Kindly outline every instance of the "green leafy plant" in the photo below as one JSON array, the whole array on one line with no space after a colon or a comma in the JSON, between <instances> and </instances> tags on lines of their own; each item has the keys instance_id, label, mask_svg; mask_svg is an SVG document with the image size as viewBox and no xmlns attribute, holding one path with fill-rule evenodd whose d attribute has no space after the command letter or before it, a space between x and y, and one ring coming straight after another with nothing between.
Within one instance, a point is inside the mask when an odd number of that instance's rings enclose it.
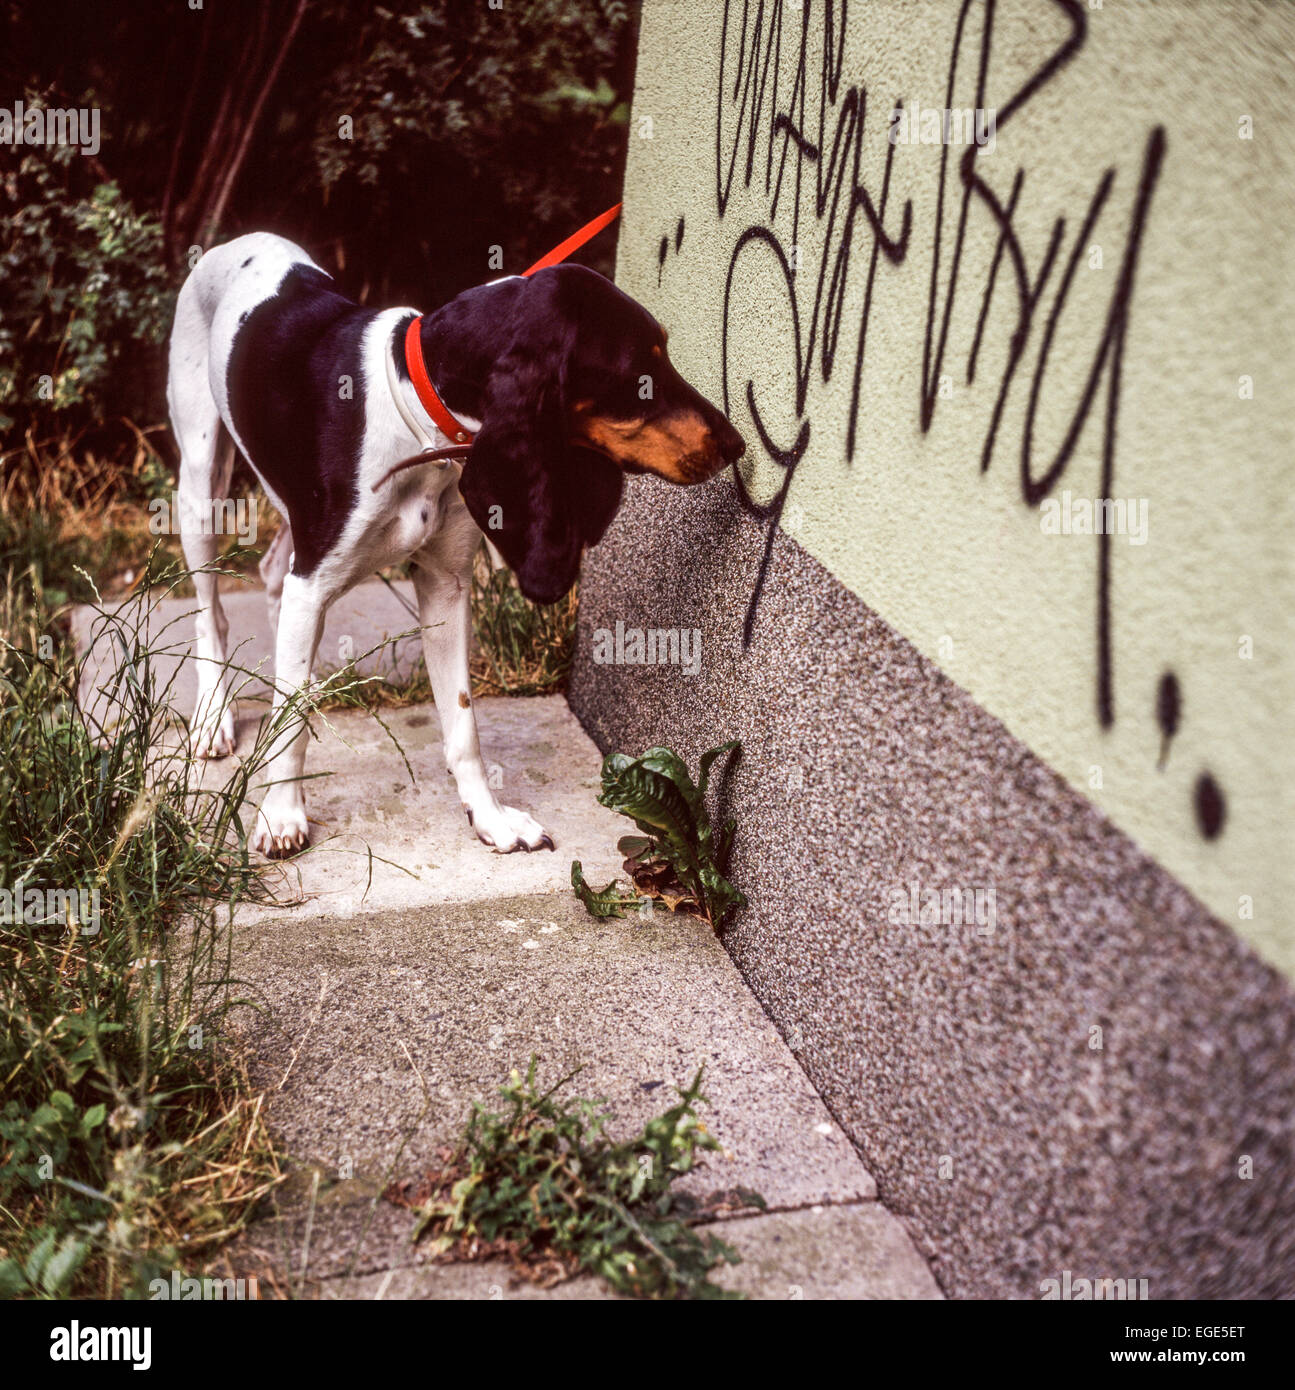
<instances>
[{"instance_id":1,"label":"green leafy plant","mask_svg":"<svg viewBox=\"0 0 1295 1390\"><path fill-rule=\"evenodd\" d=\"M59 421L78 424L122 415L160 413L161 344L174 300L162 256L161 231L155 220L138 210L96 161L82 159L72 145L40 147L13 161L0 182L0 431ZM46 98L29 90L25 95L29 106L46 105ZM94 105L92 96L78 104Z\"/></svg>"},{"instance_id":2,"label":"green leafy plant","mask_svg":"<svg viewBox=\"0 0 1295 1390\"><path fill-rule=\"evenodd\" d=\"M580 1068L542 1092L536 1084L537 1058L532 1056L525 1079L515 1069L499 1093L507 1104L501 1114L475 1102L461 1145L443 1152L444 1165L421 1180L393 1184L386 1197L420 1213L413 1239L432 1236L436 1257L453 1261L504 1257L518 1276L547 1288L583 1270L602 1276L617 1292L648 1298L737 1298L711 1282L708 1274L722 1264L737 1264L739 1255L718 1237L693 1231L688 1221L708 1214L694 1200L671 1191L674 1180L694 1167L698 1153L721 1148L699 1120L701 1069L676 1103L629 1140L616 1144L603 1132L609 1115L600 1101L556 1098ZM764 1209L760 1195L743 1190L735 1195L741 1205Z\"/></svg>"},{"instance_id":3,"label":"green leafy plant","mask_svg":"<svg viewBox=\"0 0 1295 1390\"><path fill-rule=\"evenodd\" d=\"M600 919L623 918L629 909L642 906L648 899L635 892L622 889L616 879L600 890L592 888L585 880L580 861L573 861L571 868L571 886L591 915Z\"/></svg>"},{"instance_id":4,"label":"green leafy plant","mask_svg":"<svg viewBox=\"0 0 1295 1390\"><path fill-rule=\"evenodd\" d=\"M636 759L620 753L609 754L603 762L601 804L633 820L643 835L623 837L617 844L637 892L620 891L615 881L599 891L586 884L580 861L572 861L571 887L593 916L602 918L623 916L626 910L647 900L660 901L672 911L690 912L703 918L718 932L730 908L746 906L746 897L725 878L736 826L732 818L715 832L704 802L711 768L718 757L741 746L734 739L708 751L700 758L698 779L695 785L683 760L669 748L653 747Z\"/></svg>"},{"instance_id":5,"label":"green leafy plant","mask_svg":"<svg viewBox=\"0 0 1295 1390\"><path fill-rule=\"evenodd\" d=\"M0 1265L0 1298L25 1297L65 1298L70 1295L77 1275L92 1250L90 1240L73 1231L61 1235L57 1227L42 1225L35 1234L35 1238L24 1260L9 1259Z\"/></svg>"}]
</instances>

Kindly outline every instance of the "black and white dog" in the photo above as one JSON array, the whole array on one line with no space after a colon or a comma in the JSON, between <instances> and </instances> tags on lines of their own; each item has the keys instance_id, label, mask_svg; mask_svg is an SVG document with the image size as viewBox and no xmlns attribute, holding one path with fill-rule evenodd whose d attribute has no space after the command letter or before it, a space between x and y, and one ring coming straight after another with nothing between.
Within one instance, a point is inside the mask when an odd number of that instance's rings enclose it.
<instances>
[{"instance_id":1,"label":"black and white dog","mask_svg":"<svg viewBox=\"0 0 1295 1390\"><path fill-rule=\"evenodd\" d=\"M477 837L500 852L554 845L544 829L526 813L500 804L487 783L469 691L469 576L484 531L493 541L529 598L546 604L570 590L585 547L600 540L620 503L624 472L649 471L682 485L704 481L744 452L742 437L669 363L664 330L645 309L588 268L565 264L476 287L422 318L412 309L367 310L348 300L298 246L275 235L255 232L205 253L180 290L170 346L168 402L180 456L180 524L186 560L195 571L216 559L219 541L211 532L212 501L226 495L237 446L285 521L261 564L275 640L275 707L309 681L326 607L341 594L382 567L411 559L426 663L442 727L446 761ZM226 665L227 625L214 574L196 574L199 692L191 734L196 756L221 757L234 752L235 730ZM308 732L298 726L272 749L252 846L274 858L309 844L302 780ZM411 465L412 445L462 454L461 463L429 457Z\"/></svg>"}]
</instances>

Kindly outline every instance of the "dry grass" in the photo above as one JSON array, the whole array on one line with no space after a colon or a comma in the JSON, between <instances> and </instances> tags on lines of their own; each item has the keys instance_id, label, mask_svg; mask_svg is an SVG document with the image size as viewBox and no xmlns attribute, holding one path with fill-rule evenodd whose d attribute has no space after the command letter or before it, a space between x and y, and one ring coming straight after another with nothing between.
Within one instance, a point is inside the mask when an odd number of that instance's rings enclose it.
<instances>
[{"instance_id":1,"label":"dry grass","mask_svg":"<svg viewBox=\"0 0 1295 1390\"><path fill-rule=\"evenodd\" d=\"M22 441L0 453L0 516L10 531L39 528L48 538L49 546L93 561L93 571L108 593L120 573L130 571L132 581L145 562L155 539L148 531L147 499L159 488L167 470L153 439L166 428L160 425L142 429L130 421L121 422L135 442L104 455L83 444L83 436L76 433L38 441L29 429ZM177 537L172 550L179 556Z\"/></svg>"},{"instance_id":2,"label":"dry grass","mask_svg":"<svg viewBox=\"0 0 1295 1390\"><path fill-rule=\"evenodd\" d=\"M104 599L118 598L137 587L152 582L161 566L184 561L179 535L150 531L150 500L170 497L176 479L160 447L167 436L166 424L142 427L123 417L115 434L115 446L98 451L82 432L37 440L29 429L23 439L0 452L0 528L8 558L22 550L24 559L41 567L43 582L55 600L88 601L92 592L74 567L88 571ZM221 559L221 567L254 577L258 560L278 530L279 518L259 487L249 486L257 505L256 543L244 547L232 536ZM180 596L191 596L191 584L179 587ZM150 571L149 556L157 553Z\"/></svg>"},{"instance_id":3,"label":"dry grass","mask_svg":"<svg viewBox=\"0 0 1295 1390\"><path fill-rule=\"evenodd\" d=\"M190 1113L191 1133L177 1149L163 1156L158 1166L166 1197L156 1205L155 1225L163 1238L201 1262L241 1230L258 1203L282 1181L285 1172L265 1122L266 1092L253 1090L244 1058L226 1055L222 1075L214 1077L206 1106Z\"/></svg>"},{"instance_id":4,"label":"dry grass","mask_svg":"<svg viewBox=\"0 0 1295 1390\"><path fill-rule=\"evenodd\" d=\"M242 1058L227 1052L210 1070L181 1111L187 1131L159 1150L130 1146L114 1155L115 1190L133 1192L135 1202L120 1213L133 1229L124 1234L129 1252L128 1262L114 1258L111 1243L96 1245L79 1274L79 1289L109 1298L142 1284L139 1271L161 1278L168 1261L184 1274L207 1273L218 1264L228 1243L246 1227L264 1201L285 1177L284 1166L265 1123L266 1092L254 1090ZM34 1204L24 1224L39 1225L48 1215Z\"/></svg>"},{"instance_id":5,"label":"dry grass","mask_svg":"<svg viewBox=\"0 0 1295 1390\"><path fill-rule=\"evenodd\" d=\"M533 605L522 594L509 570L492 571L484 551L479 556L473 580L472 605L475 641L470 666L476 695L539 695L564 690L573 655L578 607L578 587L554 604L545 606Z\"/></svg>"}]
</instances>

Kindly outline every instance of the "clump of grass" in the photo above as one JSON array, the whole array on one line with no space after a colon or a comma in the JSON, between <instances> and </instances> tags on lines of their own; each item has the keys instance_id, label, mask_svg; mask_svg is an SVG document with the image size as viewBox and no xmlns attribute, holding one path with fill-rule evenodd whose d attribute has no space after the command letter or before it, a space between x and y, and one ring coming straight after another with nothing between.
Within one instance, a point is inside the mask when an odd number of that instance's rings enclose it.
<instances>
[{"instance_id":1,"label":"clump of grass","mask_svg":"<svg viewBox=\"0 0 1295 1390\"><path fill-rule=\"evenodd\" d=\"M157 538L149 533L147 503L152 497L167 495L174 482L152 439L163 427L142 428L125 419L97 432L96 442L88 442L89 431L64 432L38 440L29 429L20 443L0 453L0 569L20 573L32 566L51 605L91 601L93 594L87 575L95 575L104 588L111 577L123 574L138 575ZM174 559L180 555L178 538L168 537L165 542Z\"/></svg>"},{"instance_id":2,"label":"clump of grass","mask_svg":"<svg viewBox=\"0 0 1295 1390\"><path fill-rule=\"evenodd\" d=\"M472 590L472 615L475 643L471 666L475 694L538 695L564 690L574 653L578 592L574 589L553 605L535 605L525 598L509 570L492 570L483 551L474 570Z\"/></svg>"},{"instance_id":3,"label":"clump of grass","mask_svg":"<svg viewBox=\"0 0 1295 1390\"><path fill-rule=\"evenodd\" d=\"M420 1211L414 1239L430 1234L436 1256L451 1260L506 1259L517 1276L547 1288L584 1270L598 1275L618 1292L645 1298L729 1298L738 1296L709 1281L718 1266L738 1263L738 1253L713 1234L700 1234L687 1223L702 1214L695 1202L671 1189L675 1179L694 1168L699 1153L721 1148L698 1118L697 1107L703 1100L700 1070L676 1103L626 1142L614 1143L603 1131L609 1116L600 1101L556 1098L579 1069L542 1092L536 1084L537 1060L533 1055L524 1079L514 1070L500 1092L506 1104L502 1114L475 1103L460 1147L446 1153L444 1166L419 1183L401 1183L387 1190L389 1199ZM764 1208L759 1194L741 1192L742 1205Z\"/></svg>"},{"instance_id":4,"label":"clump of grass","mask_svg":"<svg viewBox=\"0 0 1295 1390\"><path fill-rule=\"evenodd\" d=\"M0 452L0 570L35 566L51 604L92 602L97 592L112 593L162 582L162 569L184 565L179 535L157 529L158 517L149 505L163 499L170 504L176 477L157 445L166 425L141 426L126 418L102 424L94 430L66 431L38 440L29 429L20 443ZM223 567L242 576L251 574L279 526L278 518L260 487L248 481L257 514L256 540L246 545L230 536L220 560ZM174 582L174 591L183 597L193 594L187 579Z\"/></svg>"},{"instance_id":5,"label":"clump of grass","mask_svg":"<svg viewBox=\"0 0 1295 1390\"><path fill-rule=\"evenodd\" d=\"M228 1013L237 1004L220 912L262 889L247 852L240 807L258 763L256 753L223 785L209 790L170 732L136 604L99 614L121 658L105 695L111 719L91 716L77 704L78 663L52 630L55 617L39 569L9 567L0 619L0 891L0 1121L0 1293L11 1296L137 1296L152 1278L199 1263L239 1225L279 1175L259 1106L224 1038Z\"/></svg>"}]
</instances>

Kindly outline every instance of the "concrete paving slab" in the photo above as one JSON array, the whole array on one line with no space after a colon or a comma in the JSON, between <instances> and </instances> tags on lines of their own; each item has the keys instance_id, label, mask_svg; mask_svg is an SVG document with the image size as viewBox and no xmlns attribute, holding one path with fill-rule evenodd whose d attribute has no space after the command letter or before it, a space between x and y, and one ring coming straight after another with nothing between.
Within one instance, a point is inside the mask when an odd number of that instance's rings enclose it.
<instances>
[{"instance_id":1,"label":"concrete paving slab","mask_svg":"<svg viewBox=\"0 0 1295 1390\"><path fill-rule=\"evenodd\" d=\"M616 1117L610 1132L623 1134L666 1108L704 1063L708 1126L726 1148L683 1182L698 1197L740 1186L755 1188L775 1208L870 1199L875 1185L708 927L689 918L596 922L568 893L435 906L342 919L310 913L238 926L233 947L241 981L263 1007L241 1023L257 1083L271 1090L269 1116L290 1154L335 1176L351 1172L360 1183L420 1173L434 1164L436 1148L458 1137L472 1099L491 1100L510 1070L538 1055L543 1078L554 1080L583 1064L572 1093L606 1097Z\"/></svg>"},{"instance_id":2,"label":"concrete paving slab","mask_svg":"<svg viewBox=\"0 0 1295 1390\"><path fill-rule=\"evenodd\" d=\"M432 705L381 712L385 728L364 711L342 711L314 721L317 737L308 754L306 796L313 843L310 852L280 864L274 871L279 895L340 917L379 910L528 893L569 894L570 863L580 858L591 881L601 885L620 872L621 857L614 846L629 824L597 803L601 759L560 695L522 700L488 696L475 702L481 741L496 795L506 804L526 810L550 830L556 850L499 855L480 843L468 824L454 784L445 771L439 719ZM276 910L248 905L240 909L240 920L268 920ZM249 746L252 734L239 723L239 747Z\"/></svg>"},{"instance_id":3,"label":"concrete paving slab","mask_svg":"<svg viewBox=\"0 0 1295 1390\"><path fill-rule=\"evenodd\" d=\"M837 1299L899 1300L939 1300L944 1296L901 1222L878 1202L844 1207L826 1207L739 1219L723 1223L718 1233L742 1254L742 1263L717 1271L714 1282L762 1300Z\"/></svg>"},{"instance_id":4,"label":"concrete paving slab","mask_svg":"<svg viewBox=\"0 0 1295 1390\"><path fill-rule=\"evenodd\" d=\"M335 915L505 894L569 891L570 862L580 858L591 882L605 883L620 870L615 843L628 823L596 804L601 758L560 695L521 700L488 696L475 702L488 776L501 801L528 811L550 831L557 851L500 855L481 845L465 819L454 784L445 770L439 718L432 704L380 711L337 710L315 716L305 788L312 835L312 850L271 870L280 900L311 902ZM180 597L127 609L123 618L160 648L151 663L156 685L179 715L188 718L197 692L191 645L194 600ZM238 752L249 752L268 702L269 632L263 593L240 589L224 595L232 642L243 633L248 641L230 660L248 673L236 704ZM412 622L384 584L376 581L359 586L333 606L321 650L358 655ZM108 717L108 674L120 659L108 620L84 606L74 613L74 631L85 660L81 696L101 721ZM392 681L405 681L418 657L417 639L411 636L356 664L363 673L381 669ZM236 763L223 759L204 766L201 784L211 787L228 783ZM274 913L249 904L240 909L242 920L263 920ZM410 585L395 586L408 598Z\"/></svg>"},{"instance_id":5,"label":"concrete paving slab","mask_svg":"<svg viewBox=\"0 0 1295 1390\"><path fill-rule=\"evenodd\" d=\"M243 1015L237 1033L251 1060L253 1081L268 1092L268 1118L296 1170L232 1255L244 1270L272 1262L302 1292L324 1296L375 1297L387 1271L420 1269L424 1256L410 1244L412 1216L379 1196L390 1181L423 1173L461 1132L471 1100L493 1101L509 1070L539 1056L542 1078L554 1080L582 1064L571 1093L608 1099L613 1137L629 1133L665 1108L702 1062L706 1067L706 1124L725 1147L679 1183L700 1200L742 1185L760 1191L778 1217L845 1210L876 1198L873 1181L713 936L701 923L664 916L596 922L570 896L534 895L342 918L306 913L236 926L233 950L242 983L261 1008ZM930 1276L896 1222L878 1208L878 1219L853 1217L842 1227L727 1223L759 1259L759 1282L781 1289L811 1279L816 1296L915 1296L860 1293L861 1270L876 1282L885 1268L910 1291ZM456 1265L451 1273L432 1266L419 1286L404 1273L383 1291L387 1297L491 1297L507 1271ZM555 1290L556 1297L604 1296L600 1282L585 1280Z\"/></svg>"},{"instance_id":6,"label":"concrete paving slab","mask_svg":"<svg viewBox=\"0 0 1295 1390\"><path fill-rule=\"evenodd\" d=\"M944 1297L900 1222L876 1202L734 1219L702 1228L714 1231L741 1254L741 1263L723 1268L714 1275L714 1282L758 1300L937 1300ZM547 1291L515 1278L501 1261L476 1264L410 1265L385 1271L322 1280L312 1292L325 1299L446 1300L612 1300L617 1297L599 1280L586 1274Z\"/></svg>"}]
</instances>

